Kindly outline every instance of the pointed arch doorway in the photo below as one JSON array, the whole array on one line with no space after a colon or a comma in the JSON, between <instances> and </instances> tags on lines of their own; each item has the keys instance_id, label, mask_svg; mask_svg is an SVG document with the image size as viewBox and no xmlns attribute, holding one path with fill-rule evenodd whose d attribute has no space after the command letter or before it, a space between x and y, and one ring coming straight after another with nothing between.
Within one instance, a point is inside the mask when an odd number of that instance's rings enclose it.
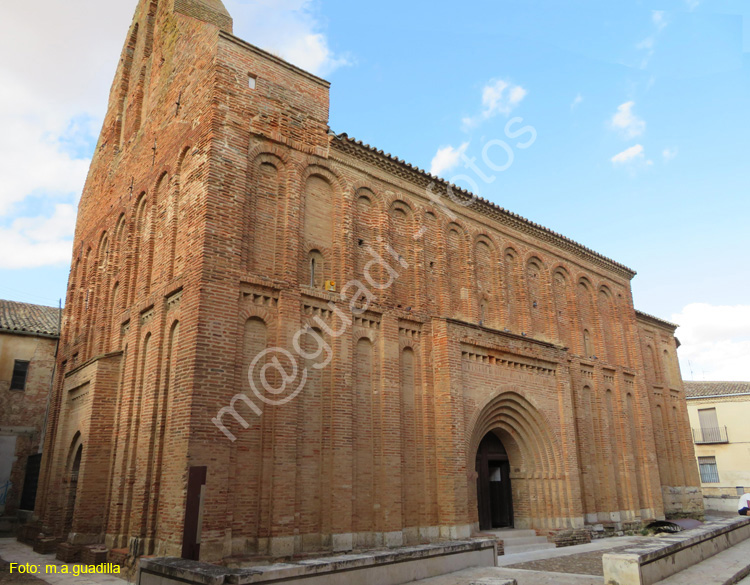
<instances>
[{"instance_id":1,"label":"pointed arch doorway","mask_svg":"<svg viewBox=\"0 0 750 585\"><path fill-rule=\"evenodd\" d=\"M64 534L66 538L72 530L75 512L77 492L82 455L82 451L83 445L80 438L80 433L76 433L71 448L71 454L75 453L72 460L69 464L69 470L67 492L67 500L65 504L64 523Z\"/></svg>"},{"instance_id":2,"label":"pointed arch doorway","mask_svg":"<svg viewBox=\"0 0 750 585\"><path fill-rule=\"evenodd\" d=\"M493 431L487 433L480 443L476 457L478 514L480 530L489 530L513 527L513 513L509 458L501 440Z\"/></svg>"}]
</instances>

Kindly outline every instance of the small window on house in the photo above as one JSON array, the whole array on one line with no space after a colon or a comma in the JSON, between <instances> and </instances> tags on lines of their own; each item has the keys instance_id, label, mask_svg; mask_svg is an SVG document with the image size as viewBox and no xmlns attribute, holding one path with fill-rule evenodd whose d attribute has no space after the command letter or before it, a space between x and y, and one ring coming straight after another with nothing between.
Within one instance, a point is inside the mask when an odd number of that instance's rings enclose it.
<instances>
[{"instance_id":1,"label":"small window on house","mask_svg":"<svg viewBox=\"0 0 750 585\"><path fill-rule=\"evenodd\" d=\"M705 409L699 409L698 411L700 427L704 432L718 431L719 426L716 408L709 408Z\"/></svg>"},{"instance_id":2,"label":"small window on house","mask_svg":"<svg viewBox=\"0 0 750 585\"><path fill-rule=\"evenodd\" d=\"M591 357L594 355L594 351L593 344L591 338L590 332L586 329L584 329L583 336L584 346L584 350L586 357Z\"/></svg>"},{"instance_id":3,"label":"small window on house","mask_svg":"<svg viewBox=\"0 0 750 585\"><path fill-rule=\"evenodd\" d=\"M699 438L701 443L716 443L727 442L727 438L726 427L720 427L715 407L708 409L699 409L698 413L700 428L700 435L695 437L697 443ZM693 434L696 435L696 430ZM676 415L676 408L674 410Z\"/></svg>"},{"instance_id":4,"label":"small window on house","mask_svg":"<svg viewBox=\"0 0 750 585\"><path fill-rule=\"evenodd\" d=\"M308 260L308 283L311 288L324 288L325 260L322 254L317 250L313 250L309 253Z\"/></svg>"},{"instance_id":5,"label":"small window on house","mask_svg":"<svg viewBox=\"0 0 750 585\"><path fill-rule=\"evenodd\" d=\"M698 457L699 469L702 483L719 483L719 475L715 457L711 456L712 457Z\"/></svg>"},{"instance_id":6,"label":"small window on house","mask_svg":"<svg viewBox=\"0 0 750 585\"><path fill-rule=\"evenodd\" d=\"M248 77L249 81L248 80L248 85L250 89L256 89L257 79L255 75L250 74Z\"/></svg>"},{"instance_id":7,"label":"small window on house","mask_svg":"<svg viewBox=\"0 0 750 585\"><path fill-rule=\"evenodd\" d=\"M12 390L24 391L25 389L28 371L30 362L27 361L15 360L10 388Z\"/></svg>"}]
</instances>

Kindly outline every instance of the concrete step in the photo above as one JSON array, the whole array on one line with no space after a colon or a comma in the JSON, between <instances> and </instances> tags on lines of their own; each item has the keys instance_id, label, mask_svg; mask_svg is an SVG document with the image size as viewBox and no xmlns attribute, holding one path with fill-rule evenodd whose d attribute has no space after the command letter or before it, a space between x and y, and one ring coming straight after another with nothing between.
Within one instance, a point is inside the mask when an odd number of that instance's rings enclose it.
<instances>
[{"instance_id":1,"label":"concrete step","mask_svg":"<svg viewBox=\"0 0 750 585\"><path fill-rule=\"evenodd\" d=\"M498 538L505 540L506 539L511 539L516 537L520 537L519 538L536 536L536 532L530 529L526 530L508 529L503 529L499 530L485 531L489 534L492 534Z\"/></svg>"},{"instance_id":2,"label":"concrete step","mask_svg":"<svg viewBox=\"0 0 750 585\"><path fill-rule=\"evenodd\" d=\"M536 536L529 536L525 537L502 538L505 548L510 547L519 546L533 544L540 544L549 542L546 537Z\"/></svg>"},{"instance_id":3,"label":"concrete step","mask_svg":"<svg viewBox=\"0 0 750 585\"><path fill-rule=\"evenodd\" d=\"M733 585L739 583L746 585L750 585L750 540L746 540L685 570L657 583L656 585Z\"/></svg>"},{"instance_id":4,"label":"concrete step","mask_svg":"<svg viewBox=\"0 0 750 585\"><path fill-rule=\"evenodd\" d=\"M547 542L521 545L515 546L504 546L504 552L505 556L516 554L546 550L552 549L556 548L555 544Z\"/></svg>"}]
</instances>

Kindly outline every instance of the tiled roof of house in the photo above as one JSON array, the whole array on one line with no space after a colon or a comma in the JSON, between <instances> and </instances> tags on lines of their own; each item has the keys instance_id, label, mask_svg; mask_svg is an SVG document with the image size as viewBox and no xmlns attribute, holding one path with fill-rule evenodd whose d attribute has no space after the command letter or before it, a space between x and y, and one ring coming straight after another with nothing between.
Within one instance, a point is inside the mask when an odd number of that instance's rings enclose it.
<instances>
[{"instance_id":1,"label":"tiled roof of house","mask_svg":"<svg viewBox=\"0 0 750 585\"><path fill-rule=\"evenodd\" d=\"M750 394L750 382L723 382L719 381L703 382L691 382L685 381L684 385L687 398L696 398L712 396L719 396L743 394Z\"/></svg>"},{"instance_id":2,"label":"tiled roof of house","mask_svg":"<svg viewBox=\"0 0 750 585\"><path fill-rule=\"evenodd\" d=\"M43 306L4 300L0 300L0 331L42 335L49 336L59 336L59 308Z\"/></svg>"}]
</instances>

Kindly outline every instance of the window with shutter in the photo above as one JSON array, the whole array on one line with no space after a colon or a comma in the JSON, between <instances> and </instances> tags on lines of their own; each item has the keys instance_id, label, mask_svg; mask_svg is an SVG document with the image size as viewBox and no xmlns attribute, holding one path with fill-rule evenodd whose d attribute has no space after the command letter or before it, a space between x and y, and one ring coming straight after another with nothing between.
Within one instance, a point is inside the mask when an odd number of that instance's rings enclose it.
<instances>
[{"instance_id":1,"label":"window with shutter","mask_svg":"<svg viewBox=\"0 0 750 585\"><path fill-rule=\"evenodd\" d=\"M716 410L714 407L709 409L699 409L698 412L702 436L702 442L719 442L721 438L718 420Z\"/></svg>"},{"instance_id":2,"label":"window with shutter","mask_svg":"<svg viewBox=\"0 0 750 585\"><path fill-rule=\"evenodd\" d=\"M10 388L12 390L24 391L30 362L19 360L15 360L14 365Z\"/></svg>"}]
</instances>

